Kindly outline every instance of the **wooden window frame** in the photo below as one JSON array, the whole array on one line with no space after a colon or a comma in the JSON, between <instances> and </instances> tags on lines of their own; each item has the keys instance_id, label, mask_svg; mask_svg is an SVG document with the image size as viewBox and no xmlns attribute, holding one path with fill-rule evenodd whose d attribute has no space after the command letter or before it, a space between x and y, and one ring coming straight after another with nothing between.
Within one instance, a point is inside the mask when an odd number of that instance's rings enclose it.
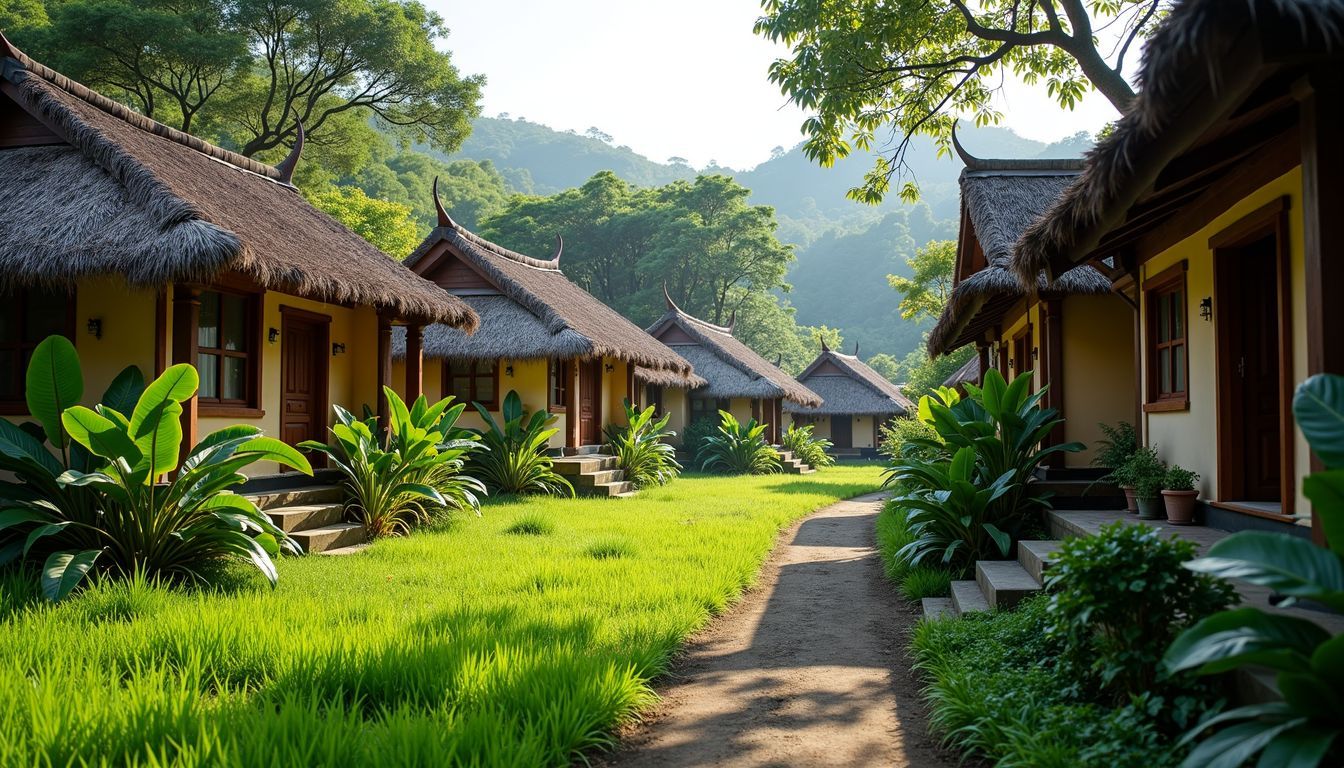
<instances>
[{"instance_id":1,"label":"wooden window frame","mask_svg":"<svg viewBox=\"0 0 1344 768\"><path fill-rule=\"evenodd\" d=\"M199 371L199 359L201 354L211 354L222 360L216 367L216 376L223 376L222 357L246 358L248 367L246 379L247 397L240 399L207 398L197 394L198 414L203 417L260 418L265 413L261 405L262 391L262 372L265 340L264 303L264 292L228 285L213 284L200 290L201 298L208 293L244 297L247 326L244 330L244 338L250 339L252 348L241 352L195 345L196 357L193 365ZM221 382L217 382L217 392L222 392ZM222 337L222 318L220 324Z\"/></svg>"},{"instance_id":2,"label":"wooden window frame","mask_svg":"<svg viewBox=\"0 0 1344 768\"><path fill-rule=\"evenodd\" d=\"M483 375L475 372L474 367L485 360L473 360L468 363L474 368L469 377L468 375L470 396L466 402L473 403L478 403L488 411L499 411L501 401L500 384L500 377L501 367L499 358L491 361L494 386L494 398L489 401L478 399L476 388L476 380ZM454 377L451 373L450 367L456 362L461 365L461 361L456 361L444 359L441 372L444 396L455 395L453 384Z\"/></svg>"},{"instance_id":3,"label":"wooden window frame","mask_svg":"<svg viewBox=\"0 0 1344 768\"><path fill-rule=\"evenodd\" d=\"M1034 347L1033 323L1029 322L1020 330L1011 336L1008 342L1005 357L1007 361L1007 370L1002 372L1009 382L1024 372L1035 369L1030 364L1031 352ZM1024 340L1023 349L1023 357L1028 359L1024 361L1017 359L1017 353L1018 343Z\"/></svg>"},{"instance_id":4,"label":"wooden window frame","mask_svg":"<svg viewBox=\"0 0 1344 768\"><path fill-rule=\"evenodd\" d=\"M570 361L566 360L558 360L553 358L548 360L547 385L547 408L549 413L566 413L568 409L568 400L573 381L573 373Z\"/></svg>"},{"instance_id":5,"label":"wooden window frame","mask_svg":"<svg viewBox=\"0 0 1344 768\"><path fill-rule=\"evenodd\" d=\"M4 347L7 353L17 352L21 359L25 349L31 346L21 340L24 334L23 324L26 314L25 309L29 291L25 289L18 289L8 296L13 301L10 308L16 313L17 322L16 331L20 341ZM24 387L24 371L19 371L19 397L14 400L0 400L0 415L24 416L29 414ZM65 322L65 337L74 343L76 330L77 295L72 291L67 294L68 298ZM40 341L32 343L31 348L35 348Z\"/></svg>"},{"instance_id":6,"label":"wooden window frame","mask_svg":"<svg viewBox=\"0 0 1344 768\"><path fill-rule=\"evenodd\" d=\"M1187 276L1188 262L1183 260L1145 281L1143 285L1144 347L1144 402L1143 409L1145 413L1183 411L1189 410L1190 386L1189 370L1190 356L1190 306ZM1160 377L1159 353L1181 345L1185 351L1181 373L1185 389L1164 394L1160 392ZM1177 292L1181 298L1182 336L1161 343L1160 350L1157 336L1161 307L1160 298Z\"/></svg>"}]
</instances>

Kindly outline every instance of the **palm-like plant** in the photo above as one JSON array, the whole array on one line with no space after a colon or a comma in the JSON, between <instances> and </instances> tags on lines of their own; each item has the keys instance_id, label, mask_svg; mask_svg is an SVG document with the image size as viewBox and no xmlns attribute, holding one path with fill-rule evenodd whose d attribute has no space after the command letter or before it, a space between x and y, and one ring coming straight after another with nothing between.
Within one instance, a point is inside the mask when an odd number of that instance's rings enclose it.
<instances>
[{"instance_id":1,"label":"palm-like plant","mask_svg":"<svg viewBox=\"0 0 1344 768\"><path fill-rule=\"evenodd\" d=\"M480 438L482 450L472 457L471 466L474 472L492 493L521 494L533 493L574 496L574 490L571 484L554 470L554 462L546 453L550 438L559 430L550 427L556 420L543 410L527 414L516 391L510 391L504 399L501 412L503 424L498 423L487 409L477 403L473 404L486 423L487 429L475 431Z\"/></svg>"},{"instance_id":2,"label":"palm-like plant","mask_svg":"<svg viewBox=\"0 0 1344 768\"><path fill-rule=\"evenodd\" d=\"M626 427L611 425L607 428L608 447L617 460L617 464L625 473L625 478L637 488L642 488L669 483L680 473L682 467L675 457L675 448L666 442L666 438L675 437L676 433L667 429L671 414L666 414L661 418L655 418L655 406L650 406L637 411L626 398L624 405L626 416Z\"/></svg>"},{"instance_id":3,"label":"palm-like plant","mask_svg":"<svg viewBox=\"0 0 1344 768\"><path fill-rule=\"evenodd\" d=\"M233 426L211 434L194 446L179 467L181 403L195 394L199 381L194 367L173 365L146 388L137 372L123 372L95 410L77 405L84 385L77 354L67 339L53 336L39 344L29 365L27 401L37 424L20 429L0 420L0 467L15 473L19 482L0 486L0 565L15 560L42 561L42 592L52 600L66 596L94 569L122 576L138 573L174 581L204 579L206 565L238 555L249 560L274 584L278 576L271 558L283 551L300 552L297 545L248 500L230 490L244 480L239 470L257 461L276 461L311 475L310 465L295 449L249 426ZM37 433L49 439L59 458L43 445ZM168 484L159 481L176 469L176 475Z\"/></svg>"},{"instance_id":4,"label":"palm-like plant","mask_svg":"<svg viewBox=\"0 0 1344 768\"><path fill-rule=\"evenodd\" d=\"M705 437L697 457L702 469L733 474L769 474L781 471L780 455L766 440L764 435L767 425L758 423L753 418L746 424L742 424L728 412L720 411L721 421L716 434Z\"/></svg>"},{"instance_id":5,"label":"palm-like plant","mask_svg":"<svg viewBox=\"0 0 1344 768\"><path fill-rule=\"evenodd\" d=\"M814 426L810 425L801 426L791 425L782 436L780 443L782 448L791 452L804 463L815 468L831 466L835 464L835 459L827 451L834 446L832 442L824 438L813 437Z\"/></svg>"},{"instance_id":6,"label":"palm-like plant","mask_svg":"<svg viewBox=\"0 0 1344 768\"><path fill-rule=\"evenodd\" d=\"M409 409L396 392L384 386L390 419L386 433L380 439L376 416L361 420L345 409L334 405L338 423L330 429L334 440L330 445L307 440L299 447L324 453L342 475L350 499L346 509L354 513L371 537L406 534L414 524L427 522L437 510L479 510L478 493L485 493L480 482L462 472L466 455L475 447L475 439L455 426L466 405L451 406L451 397L430 405L422 394Z\"/></svg>"},{"instance_id":7,"label":"palm-like plant","mask_svg":"<svg viewBox=\"0 0 1344 768\"><path fill-rule=\"evenodd\" d=\"M914 540L898 551L896 558L913 566L935 557L938 565L964 574L974 562L984 559L1005 559L1011 552L1013 537L997 525L994 513L994 503L1011 491L1011 472L1007 472L986 485L976 482L976 453L971 447L962 447L955 452L950 461L914 462L901 468L894 476L898 486L913 489L896 499L896 503L907 511L907 525Z\"/></svg>"}]
</instances>

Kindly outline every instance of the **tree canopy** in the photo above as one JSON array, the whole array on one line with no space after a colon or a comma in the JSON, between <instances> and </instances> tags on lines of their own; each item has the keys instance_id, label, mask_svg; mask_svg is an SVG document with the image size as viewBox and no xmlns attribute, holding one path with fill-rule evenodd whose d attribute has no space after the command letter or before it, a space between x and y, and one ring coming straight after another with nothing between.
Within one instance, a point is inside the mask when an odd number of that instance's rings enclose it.
<instances>
[{"instance_id":1,"label":"tree canopy","mask_svg":"<svg viewBox=\"0 0 1344 768\"><path fill-rule=\"evenodd\" d=\"M756 33L790 47L792 56L772 63L770 77L792 101L812 113L803 124L807 157L828 166L856 150L867 151L890 143L850 197L865 202L881 202L896 177L906 200L918 197L917 181L905 175L905 151L915 135L935 137L945 152L957 117L966 116L982 126L1002 119L990 101L1009 71L1031 84L1044 81L1047 93L1063 107L1072 108L1090 88L1097 90L1123 113L1135 95L1123 72L1133 57L1136 42L1150 33L1172 0L833 0L765 0ZM1103 31L1115 45L1103 46L1098 40Z\"/></svg>"},{"instance_id":2,"label":"tree canopy","mask_svg":"<svg viewBox=\"0 0 1344 768\"><path fill-rule=\"evenodd\" d=\"M888 275L889 286L903 295L898 308L902 319L909 321L927 320L936 322L950 297L953 285L956 251L956 241L950 240L929 241L917 250L915 256L907 260L912 272L911 276Z\"/></svg>"}]
</instances>

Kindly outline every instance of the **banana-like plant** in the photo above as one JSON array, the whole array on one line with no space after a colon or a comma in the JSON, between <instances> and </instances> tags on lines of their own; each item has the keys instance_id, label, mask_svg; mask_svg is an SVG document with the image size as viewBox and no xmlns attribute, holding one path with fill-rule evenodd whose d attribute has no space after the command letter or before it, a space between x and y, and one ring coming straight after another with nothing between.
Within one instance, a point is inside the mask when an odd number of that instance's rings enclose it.
<instances>
[{"instance_id":1,"label":"banana-like plant","mask_svg":"<svg viewBox=\"0 0 1344 768\"><path fill-rule=\"evenodd\" d=\"M499 494L524 494L533 493L574 496L574 490L569 481L555 472L553 460L547 455L549 440L558 430L550 427L557 419L543 410L528 414L517 392L510 390L503 401L501 414L504 423L498 423L487 409L478 403L472 403L487 424L486 430L475 430L481 441L482 450L472 457L471 468L490 491Z\"/></svg>"},{"instance_id":2,"label":"banana-like plant","mask_svg":"<svg viewBox=\"0 0 1344 768\"><path fill-rule=\"evenodd\" d=\"M667 429L671 414L666 414L661 418L655 418L655 406L649 406L641 411L633 407L627 398L624 403L626 417L626 426L609 425L607 429L608 446L628 480L638 489L671 482L683 468L675 457L675 448L667 442L668 438L675 437L676 433Z\"/></svg>"},{"instance_id":3,"label":"banana-like plant","mask_svg":"<svg viewBox=\"0 0 1344 768\"><path fill-rule=\"evenodd\" d=\"M911 462L894 475L897 486L914 489L896 498L896 504L906 510L908 527L913 540L898 551L895 557L913 566L932 559L957 573L964 573L979 559L1007 559L1012 550L1013 536L998 526L993 514L996 501L1012 491L1012 472L1006 472L986 485L976 480L976 453L971 447L960 447L948 462Z\"/></svg>"},{"instance_id":4,"label":"banana-like plant","mask_svg":"<svg viewBox=\"0 0 1344 768\"><path fill-rule=\"evenodd\" d=\"M779 454L766 440L764 435L767 425L759 424L754 418L742 425L730 412L720 411L721 421L716 434L705 437L697 457L703 470L737 474L768 474L781 472L782 467Z\"/></svg>"},{"instance_id":5,"label":"banana-like plant","mask_svg":"<svg viewBox=\"0 0 1344 768\"><path fill-rule=\"evenodd\" d=\"M238 471L256 461L275 461L311 475L310 465L295 449L248 426L233 426L211 434L191 449L179 467L181 403L196 394L197 372L189 365L173 365L146 388L138 374L123 372L94 410L76 404L84 391L77 352L67 339L55 335L37 345L27 373L27 404L41 427L17 428L0 420L0 467L14 472L19 482L0 486L0 564L18 559L42 563L42 593L53 601L68 595L94 569L122 576L138 573L173 581L206 579L205 567L229 557L246 557L274 584L278 576L271 558L283 550L298 553L300 548L247 499L230 491L245 479ZM59 457L39 441L38 433L47 438ZM164 476L177 470L167 483Z\"/></svg>"},{"instance_id":6,"label":"banana-like plant","mask_svg":"<svg viewBox=\"0 0 1344 768\"><path fill-rule=\"evenodd\" d=\"M1212 615L1184 632L1169 646L1163 662L1170 671L1192 670L1199 674L1214 674L1253 665L1275 669L1283 701L1242 706L1212 718L1185 734L1182 743L1198 742L1183 764L1183 768L1237 768L1258 754L1258 766L1344 765L1344 644L1344 636L1334 636L1307 618L1243 608ZM1344 612L1344 377L1319 373L1301 384L1294 396L1294 418L1315 454L1328 469L1307 476L1302 491L1311 500L1329 548L1321 548L1302 538L1267 532L1238 532L1213 545L1203 557L1184 564L1190 570L1268 587L1283 597L1282 608L1304 600Z\"/></svg>"},{"instance_id":7,"label":"banana-like plant","mask_svg":"<svg viewBox=\"0 0 1344 768\"><path fill-rule=\"evenodd\" d=\"M338 423L331 428L332 444L306 440L298 447L323 453L343 476L348 495L347 509L357 517L370 537L406 534L414 524L426 522L439 510L479 510L478 494L485 495L485 486L463 471L467 455L477 447L475 436L455 426L466 404L453 405L451 396L431 405L422 394L409 408L396 392L384 386L389 415L388 431L380 435L376 415L360 420L341 406L333 406Z\"/></svg>"},{"instance_id":8,"label":"banana-like plant","mask_svg":"<svg viewBox=\"0 0 1344 768\"><path fill-rule=\"evenodd\" d=\"M833 443L826 439L813 436L814 427L810 425L801 426L791 425L783 434L780 441L781 448L791 452L804 463L815 468L831 466L835 464L835 459L827 452L833 447Z\"/></svg>"}]
</instances>

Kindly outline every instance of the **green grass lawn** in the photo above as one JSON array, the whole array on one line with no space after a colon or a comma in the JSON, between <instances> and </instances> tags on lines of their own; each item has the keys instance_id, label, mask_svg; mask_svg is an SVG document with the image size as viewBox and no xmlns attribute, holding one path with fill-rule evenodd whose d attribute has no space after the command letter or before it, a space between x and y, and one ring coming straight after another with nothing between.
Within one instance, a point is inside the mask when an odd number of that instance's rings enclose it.
<instances>
[{"instance_id":1,"label":"green grass lawn","mask_svg":"<svg viewBox=\"0 0 1344 768\"><path fill-rule=\"evenodd\" d=\"M744 478L690 476L632 499L530 500L489 504L480 518L461 518L449 527L379 543L358 556L285 559L278 589L240 571L216 591L175 592L142 584L104 584L52 607L34 600L29 579L0 578L0 765L136 764L147 765L557 765L604 741L612 728L652 702L650 685L683 640L750 585L781 527L839 498L871 491L879 484L879 467L844 465L811 475Z\"/></svg>"}]
</instances>

